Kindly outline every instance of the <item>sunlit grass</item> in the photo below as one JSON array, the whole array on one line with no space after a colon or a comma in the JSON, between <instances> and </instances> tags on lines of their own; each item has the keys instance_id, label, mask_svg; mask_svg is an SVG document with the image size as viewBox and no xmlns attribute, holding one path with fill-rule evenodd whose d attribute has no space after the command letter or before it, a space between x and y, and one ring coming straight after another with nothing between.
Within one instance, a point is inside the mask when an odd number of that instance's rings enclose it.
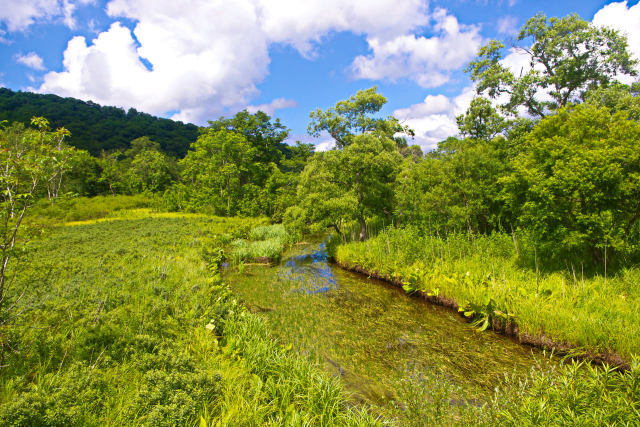
<instances>
[{"instance_id":1,"label":"sunlit grass","mask_svg":"<svg viewBox=\"0 0 640 427\"><path fill-rule=\"evenodd\" d=\"M585 275L580 267L570 266L564 271L545 273L520 263L517 252L522 250L521 245L512 236L500 234L489 236L452 235L446 240L431 236L426 236L412 229L391 229L364 243L353 242L339 247L336 253L337 260L349 266L359 266L369 271L410 283L409 287L453 299L461 306L472 304L478 306L490 299L497 310L514 318L521 334L525 333L535 337L545 336L560 344L564 343L598 353L615 353L629 360L634 354L640 354L640 321L637 316L640 311L640 270L634 267L622 270L605 279L604 275Z\"/></svg>"},{"instance_id":2,"label":"sunlit grass","mask_svg":"<svg viewBox=\"0 0 640 427\"><path fill-rule=\"evenodd\" d=\"M0 425L203 425L375 425L378 421L365 413L347 408L339 382L323 374L273 341L261 320L244 310L205 257L216 235L244 235L261 220L157 213L146 207L133 208L127 203L117 214L106 213L119 221L91 221L70 227L55 227L43 238L31 243L30 251L23 256L13 299L25 291L17 306L21 314L3 329L5 356L0 377ZM48 217L55 223L61 217Z\"/></svg>"}]
</instances>

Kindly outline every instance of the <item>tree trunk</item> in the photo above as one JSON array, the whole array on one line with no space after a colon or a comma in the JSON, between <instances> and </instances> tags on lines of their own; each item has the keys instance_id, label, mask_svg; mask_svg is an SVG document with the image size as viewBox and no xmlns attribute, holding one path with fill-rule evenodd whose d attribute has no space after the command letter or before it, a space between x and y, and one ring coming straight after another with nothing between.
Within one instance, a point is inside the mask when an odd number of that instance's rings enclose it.
<instances>
[{"instance_id":1,"label":"tree trunk","mask_svg":"<svg viewBox=\"0 0 640 427\"><path fill-rule=\"evenodd\" d=\"M359 218L360 230L360 236L359 234L360 241L364 241L366 238L367 237L366 222L363 216Z\"/></svg>"}]
</instances>

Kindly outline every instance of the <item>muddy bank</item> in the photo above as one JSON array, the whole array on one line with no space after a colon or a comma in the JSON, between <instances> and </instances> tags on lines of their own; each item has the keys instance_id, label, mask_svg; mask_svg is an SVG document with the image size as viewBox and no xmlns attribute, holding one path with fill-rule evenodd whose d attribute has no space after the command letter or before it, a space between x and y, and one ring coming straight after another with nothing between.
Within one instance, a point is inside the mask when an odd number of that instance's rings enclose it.
<instances>
[{"instance_id":1,"label":"muddy bank","mask_svg":"<svg viewBox=\"0 0 640 427\"><path fill-rule=\"evenodd\" d=\"M551 350L560 355L565 355L578 360L586 360L598 364L607 364L625 370L631 369L628 361L616 353L600 353L590 350L586 350L566 342L557 342L551 337L544 334L534 335L520 331L516 321L512 320L504 322L499 319L494 319L490 327L494 331L512 337L522 344L546 350ZM354 266L334 260L335 264L343 269L386 282L402 288L401 280L392 278L377 271L369 271L360 266ZM425 300L430 303L445 307L456 311L460 316L469 321L462 312L458 311L459 307L455 300L442 295L436 296L430 296L423 292L417 291L409 295Z\"/></svg>"}]
</instances>

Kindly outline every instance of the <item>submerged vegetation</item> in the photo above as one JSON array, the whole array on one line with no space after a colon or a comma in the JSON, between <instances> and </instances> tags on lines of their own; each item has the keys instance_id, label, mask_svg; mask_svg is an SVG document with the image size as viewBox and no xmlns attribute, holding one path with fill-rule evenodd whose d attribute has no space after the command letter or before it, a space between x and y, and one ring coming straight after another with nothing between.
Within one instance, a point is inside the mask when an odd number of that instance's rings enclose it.
<instances>
[{"instance_id":1,"label":"submerged vegetation","mask_svg":"<svg viewBox=\"0 0 640 427\"><path fill-rule=\"evenodd\" d=\"M51 130L47 119L34 117L30 124L0 122L0 252L0 423L4 425L456 425L634 425L640 418L640 287L640 85L619 83L636 76L638 63L628 52L624 35L591 25L574 15L559 19L536 15L524 25L515 42L529 56L531 68L517 76L503 64L504 45L495 39L483 47L467 69L479 92L458 120L459 136L448 138L427 154L409 142L414 133L393 117L379 117L386 100L375 87L361 91L331 108L311 112L310 135L326 132L336 141L335 149L315 154L311 144L288 145L289 129L266 114L242 111L198 130L177 124L175 142L150 132L124 144L120 138L97 148L90 140L90 152L70 147L67 129ZM403 293L366 295L371 282L338 283L329 265L298 274L292 267L324 261L326 255L296 253L296 240L331 233L325 248L344 267L392 281L413 293L458 309L476 328L461 331L468 341L480 342L481 355L471 354L446 327L469 327L451 312L429 323L424 306L396 303ZM491 354L495 336L477 332L491 328L587 362L541 363L528 372L493 369L527 350L510 341L504 354ZM407 332L381 344L389 330ZM282 267L270 268L288 252L291 256ZM133 110L128 120L150 121ZM122 118L122 110L98 109ZM426 357L428 348L438 348L441 354ZM188 151L182 137L194 134ZM467 365L487 366L484 373ZM233 281L233 292L222 279Z\"/></svg>"},{"instance_id":2,"label":"submerged vegetation","mask_svg":"<svg viewBox=\"0 0 640 427\"><path fill-rule=\"evenodd\" d=\"M376 424L368 415L344 407L344 395L338 382L319 372L306 361L283 349L271 339L262 321L244 309L223 283L215 260L207 259L209 236L246 227L242 219L183 216L138 218L134 210L133 219L122 213L119 220L56 228L44 239L34 243L22 261L23 267L15 282L18 290L28 289L28 297L15 302L21 313L4 333L4 365L1 378L0 421L3 425L190 425L283 424Z\"/></svg>"},{"instance_id":3,"label":"submerged vegetation","mask_svg":"<svg viewBox=\"0 0 640 427\"><path fill-rule=\"evenodd\" d=\"M360 267L364 270L403 284L407 292L420 291L429 296L453 300L470 317L486 327L494 326L499 330L508 329L511 333L516 328L523 341L560 349L575 348L593 356L600 355L610 361L620 363L640 353L640 324L633 314L640 312L640 290L637 285L640 278L640 270L636 268L625 269L605 279L604 275L585 276L584 271L574 269L554 272L543 272L524 264L518 252L527 242L506 234L495 234L490 236L450 235L445 239L424 235L416 228L407 227L402 229L390 229L363 243L355 242L337 247L336 259L347 267Z\"/></svg>"}]
</instances>

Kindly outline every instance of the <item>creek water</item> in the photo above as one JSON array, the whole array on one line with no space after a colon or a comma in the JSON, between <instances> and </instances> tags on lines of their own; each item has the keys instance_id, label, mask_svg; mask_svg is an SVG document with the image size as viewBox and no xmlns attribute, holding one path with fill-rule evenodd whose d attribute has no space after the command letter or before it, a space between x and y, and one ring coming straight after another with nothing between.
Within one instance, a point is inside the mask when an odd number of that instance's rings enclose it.
<instances>
[{"instance_id":1,"label":"creek water","mask_svg":"<svg viewBox=\"0 0 640 427\"><path fill-rule=\"evenodd\" d=\"M329 263L323 244L298 245L278 266L246 266L243 271L228 271L227 281L249 309L264 316L274 336L286 347L316 361L333 375L339 376L347 389L357 400L384 407L399 399L399 390L408 379L420 375L435 375L455 385L462 394L459 401L476 403L487 398L505 375L526 374L533 366L552 363L541 351L521 345L513 340L492 332L480 332L453 311L407 295L403 290L389 284L347 271Z\"/></svg>"}]
</instances>

